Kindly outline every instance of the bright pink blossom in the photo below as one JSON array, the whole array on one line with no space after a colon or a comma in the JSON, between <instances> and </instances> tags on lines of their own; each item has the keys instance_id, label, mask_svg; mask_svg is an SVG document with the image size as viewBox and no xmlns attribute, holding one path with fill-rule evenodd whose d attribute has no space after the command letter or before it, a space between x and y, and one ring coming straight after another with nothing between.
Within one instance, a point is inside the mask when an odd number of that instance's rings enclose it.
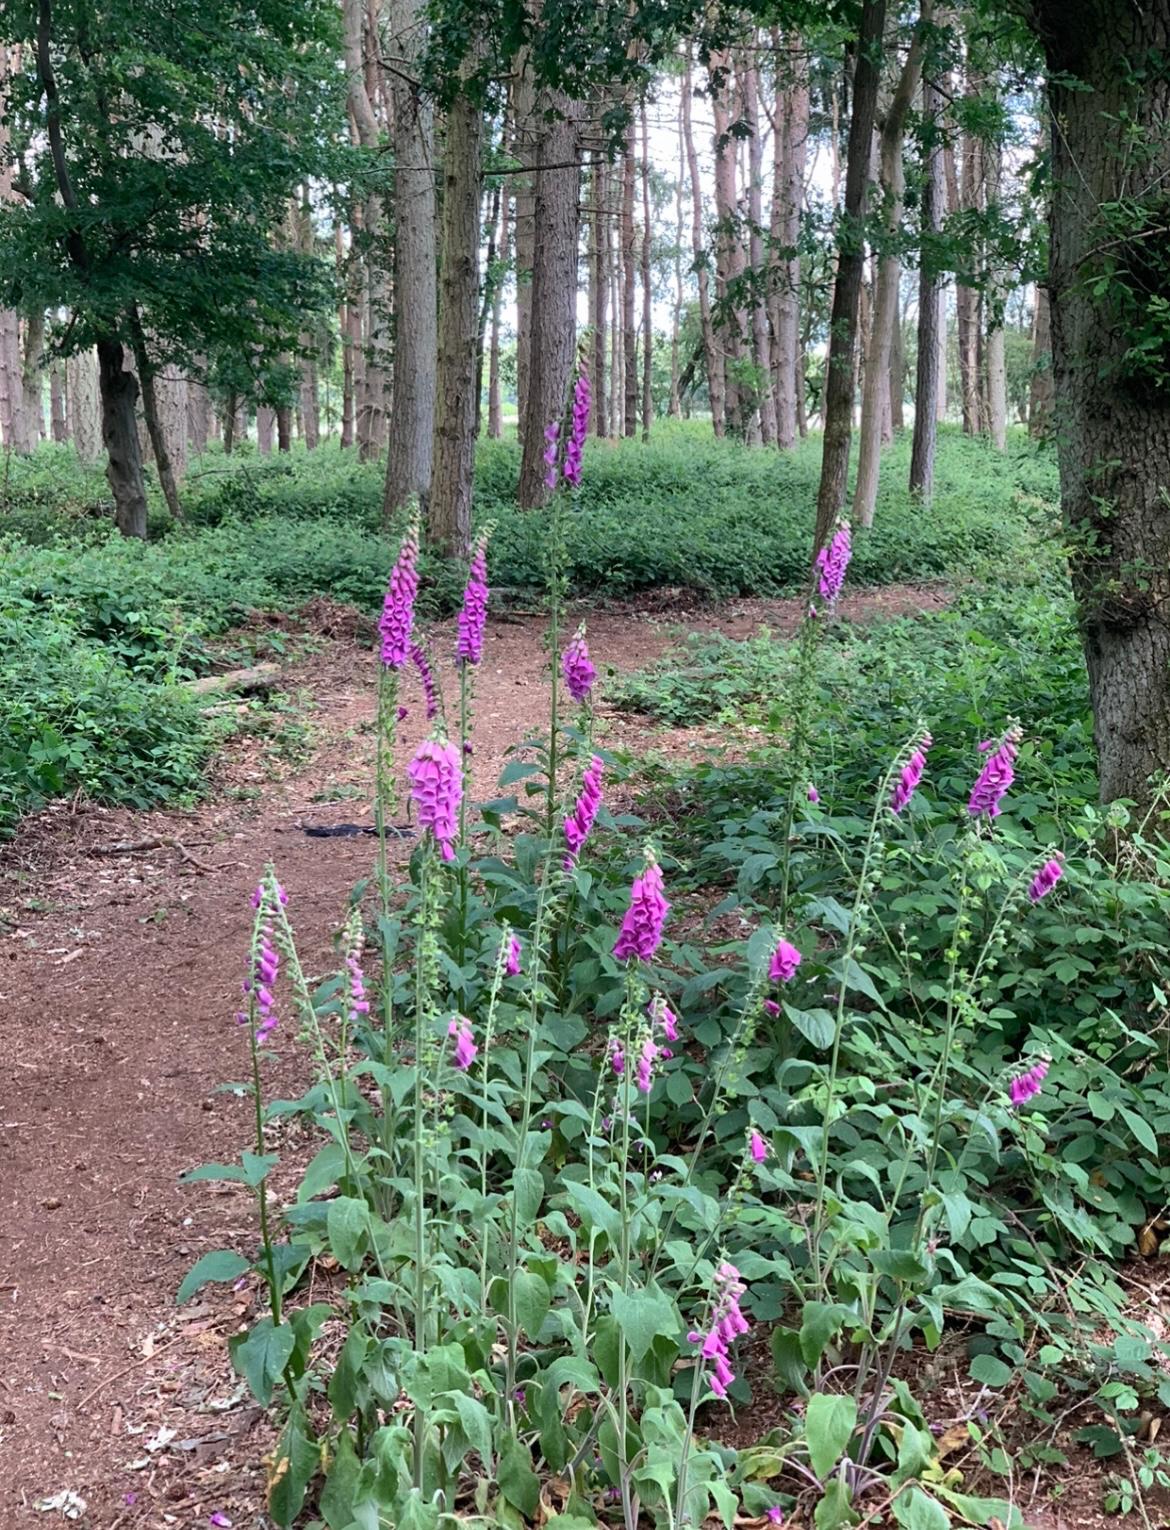
<instances>
[{"instance_id":1,"label":"bright pink blossom","mask_svg":"<svg viewBox=\"0 0 1170 1530\"><path fill-rule=\"evenodd\" d=\"M1059 858L1054 858L1046 861L1033 878L1028 890L1028 897L1032 903L1038 903L1051 891L1064 874L1064 870Z\"/></svg>"},{"instance_id":2,"label":"bright pink blossom","mask_svg":"<svg viewBox=\"0 0 1170 1530\"><path fill-rule=\"evenodd\" d=\"M570 871L591 830L602 800L602 782L603 762L599 756L593 755L583 775L581 789L573 811L564 821L564 829L568 852L564 859L564 869Z\"/></svg>"},{"instance_id":3,"label":"bright pink blossom","mask_svg":"<svg viewBox=\"0 0 1170 1530\"><path fill-rule=\"evenodd\" d=\"M932 745L933 741L930 733L924 733L912 751L894 784L890 802L890 809L895 815L900 814L909 803L922 778L926 764L926 753Z\"/></svg>"},{"instance_id":4,"label":"bright pink blossom","mask_svg":"<svg viewBox=\"0 0 1170 1530\"><path fill-rule=\"evenodd\" d=\"M1042 1057L1029 1069L1013 1078L1009 1087L1009 1097L1013 1106L1018 1107L1026 1103L1040 1093L1043 1082L1049 1071L1050 1063L1048 1059Z\"/></svg>"},{"instance_id":5,"label":"bright pink blossom","mask_svg":"<svg viewBox=\"0 0 1170 1530\"><path fill-rule=\"evenodd\" d=\"M972 817L985 816L992 818L1000 814L1000 802L1014 781L1014 762L1018 754L1018 745L1023 731L1017 726L1010 727L998 743L987 741L980 745L980 750L988 756L972 789L968 805L968 812Z\"/></svg>"},{"instance_id":6,"label":"bright pink blossom","mask_svg":"<svg viewBox=\"0 0 1170 1530\"><path fill-rule=\"evenodd\" d=\"M791 980L800 964L802 959L800 951L785 938L780 937L773 952L769 968L769 979L773 982L787 983Z\"/></svg>"},{"instance_id":7,"label":"bright pink blossom","mask_svg":"<svg viewBox=\"0 0 1170 1530\"><path fill-rule=\"evenodd\" d=\"M458 812L463 790L461 761L458 749L451 743L435 739L429 739L422 742L408 768L412 795L417 806L420 828L432 830L443 860L449 861L454 858L454 845L458 835Z\"/></svg>"},{"instance_id":8,"label":"bright pink blossom","mask_svg":"<svg viewBox=\"0 0 1170 1530\"><path fill-rule=\"evenodd\" d=\"M465 1072L478 1054L478 1049L473 1040L473 1034L470 1020L463 1016L458 1016L450 1021L447 1034L455 1040L454 1057L455 1066Z\"/></svg>"},{"instance_id":9,"label":"bright pink blossom","mask_svg":"<svg viewBox=\"0 0 1170 1530\"><path fill-rule=\"evenodd\" d=\"M387 668L400 669L405 665L410 654L410 644L418 585L417 561L419 549L417 524L408 529L401 545L398 558L391 573L379 626L382 664Z\"/></svg>"},{"instance_id":10,"label":"bright pink blossom","mask_svg":"<svg viewBox=\"0 0 1170 1530\"><path fill-rule=\"evenodd\" d=\"M585 637L584 626L581 626L562 655L562 671L567 688L574 702L580 704L587 701L596 678L596 670L591 660Z\"/></svg>"},{"instance_id":11,"label":"bright pink blossom","mask_svg":"<svg viewBox=\"0 0 1170 1530\"><path fill-rule=\"evenodd\" d=\"M458 619L458 634L456 654L456 664L479 664L482 657L485 625L489 591L487 581L486 552L487 535L483 534L477 540L471 561L461 609Z\"/></svg>"},{"instance_id":12,"label":"bright pink blossom","mask_svg":"<svg viewBox=\"0 0 1170 1530\"><path fill-rule=\"evenodd\" d=\"M635 957L647 962L652 960L661 942L663 929L670 905L665 897L662 872L653 856L648 854L644 870L632 883L630 902L613 951L614 956L621 961Z\"/></svg>"}]
</instances>

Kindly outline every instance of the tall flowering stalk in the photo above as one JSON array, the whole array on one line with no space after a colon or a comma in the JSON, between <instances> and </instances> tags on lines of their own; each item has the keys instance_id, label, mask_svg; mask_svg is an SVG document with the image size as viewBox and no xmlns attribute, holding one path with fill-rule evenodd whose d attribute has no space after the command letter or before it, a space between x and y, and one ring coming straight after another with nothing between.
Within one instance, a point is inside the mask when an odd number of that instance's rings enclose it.
<instances>
[{"instance_id":1,"label":"tall flowering stalk","mask_svg":"<svg viewBox=\"0 0 1170 1530\"><path fill-rule=\"evenodd\" d=\"M587 437L591 408L591 386L585 358L583 352L578 359L578 373L574 389L570 433L566 448L563 470L565 480L575 489L581 487L584 445Z\"/></svg>"},{"instance_id":2,"label":"tall flowering stalk","mask_svg":"<svg viewBox=\"0 0 1170 1530\"><path fill-rule=\"evenodd\" d=\"M817 592L829 607L833 607L839 597L852 552L850 527L848 521L842 519L837 525L830 541L819 550L815 562L817 578Z\"/></svg>"},{"instance_id":3,"label":"tall flowering stalk","mask_svg":"<svg viewBox=\"0 0 1170 1530\"><path fill-rule=\"evenodd\" d=\"M972 788L968 804L968 813L972 818L982 817L993 818L1000 815L1002 800L1014 781L1014 763L1017 757L1023 729L1013 722L998 741L990 740L980 744L980 749L987 757Z\"/></svg>"},{"instance_id":4,"label":"tall flowering stalk","mask_svg":"<svg viewBox=\"0 0 1170 1530\"><path fill-rule=\"evenodd\" d=\"M458 837L458 810L463 795L462 764L459 753L453 744L441 739L423 740L411 761L408 772L421 829L431 831L442 859L450 863L455 857L455 843Z\"/></svg>"},{"instance_id":5,"label":"tall flowering stalk","mask_svg":"<svg viewBox=\"0 0 1170 1530\"><path fill-rule=\"evenodd\" d=\"M471 684L474 671L482 660L489 593L486 554L490 531L489 527L478 535L473 548L457 628L456 663L459 674L459 747L463 789L459 804L459 835L461 842L465 839L467 803L470 781L468 762L471 752ZM469 891L468 868L464 866L459 871L460 933L459 961L466 957L465 940Z\"/></svg>"},{"instance_id":6,"label":"tall flowering stalk","mask_svg":"<svg viewBox=\"0 0 1170 1530\"><path fill-rule=\"evenodd\" d=\"M637 959L646 963L652 962L662 939L664 925L671 905L665 896L663 876L653 851L647 846L644 869L632 883L629 905L613 949L614 956L619 960Z\"/></svg>"},{"instance_id":7,"label":"tall flowering stalk","mask_svg":"<svg viewBox=\"0 0 1170 1530\"><path fill-rule=\"evenodd\" d=\"M566 648L562 658L562 671L567 690L575 703L582 705L588 701L596 678L596 669L592 662L585 635L585 625L583 622Z\"/></svg>"},{"instance_id":8,"label":"tall flowering stalk","mask_svg":"<svg viewBox=\"0 0 1170 1530\"><path fill-rule=\"evenodd\" d=\"M287 900L287 895L272 873L268 873L254 891L251 901L254 914L247 978L243 985L246 1008L237 1014L237 1022L248 1027L254 1110L255 1150L258 1159L264 1156L264 1119L259 1050L276 1024L274 989L279 969L279 957L273 943L273 926L279 910ZM277 1274L268 1213L266 1178L261 1178L256 1188L258 1214L271 1316L274 1327L279 1327L282 1319L282 1294Z\"/></svg>"},{"instance_id":9,"label":"tall flowering stalk","mask_svg":"<svg viewBox=\"0 0 1170 1530\"><path fill-rule=\"evenodd\" d=\"M564 821L564 831L567 850L562 865L566 871L571 871L591 831L601 804L603 795L602 784L603 762L600 756L594 754L583 774L581 788L572 812Z\"/></svg>"},{"instance_id":10,"label":"tall flowering stalk","mask_svg":"<svg viewBox=\"0 0 1170 1530\"><path fill-rule=\"evenodd\" d=\"M933 740L929 732L924 731L917 738L893 785L890 800L890 811L898 816L909 804L920 783L926 767L926 754L932 746Z\"/></svg>"},{"instance_id":11,"label":"tall flowering stalk","mask_svg":"<svg viewBox=\"0 0 1170 1530\"><path fill-rule=\"evenodd\" d=\"M418 673L424 696L426 717L428 721L433 721L439 712L438 688L432 667L426 650L420 642L413 639L409 645L409 657Z\"/></svg>"}]
</instances>

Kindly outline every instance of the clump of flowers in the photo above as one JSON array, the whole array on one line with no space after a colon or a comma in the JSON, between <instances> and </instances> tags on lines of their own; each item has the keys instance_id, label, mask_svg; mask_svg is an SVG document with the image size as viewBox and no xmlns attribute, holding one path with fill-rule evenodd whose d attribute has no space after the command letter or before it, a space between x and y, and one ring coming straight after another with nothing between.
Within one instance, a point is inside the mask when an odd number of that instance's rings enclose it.
<instances>
[{"instance_id":1,"label":"clump of flowers","mask_svg":"<svg viewBox=\"0 0 1170 1530\"><path fill-rule=\"evenodd\" d=\"M454 858L454 845L458 835L458 811L463 791L460 753L455 745L439 739L429 739L422 742L408 768L412 795L417 806L420 828L431 829L443 860L450 861Z\"/></svg>"},{"instance_id":2,"label":"clump of flowers","mask_svg":"<svg viewBox=\"0 0 1170 1530\"><path fill-rule=\"evenodd\" d=\"M647 1031L640 1048L635 1078L638 1090L645 1094L649 1094L652 1086L654 1065L659 1055L659 1049L653 1037L652 1031Z\"/></svg>"},{"instance_id":3,"label":"clump of flowers","mask_svg":"<svg viewBox=\"0 0 1170 1530\"><path fill-rule=\"evenodd\" d=\"M469 574L458 619L458 633L456 653L456 664L478 665L482 657L489 591L487 582L486 549L488 534L484 532L476 541L469 569Z\"/></svg>"},{"instance_id":4,"label":"clump of flowers","mask_svg":"<svg viewBox=\"0 0 1170 1530\"><path fill-rule=\"evenodd\" d=\"M276 905L284 906L287 902L287 893L278 883L261 882L251 895L251 907L259 912L258 930L255 939L250 972L243 985L244 996L253 1000L255 1008L255 1042L263 1044L278 1024L274 991L280 965L279 953L273 943L273 918ZM248 1024L249 1013L241 1010L236 1017L239 1024Z\"/></svg>"},{"instance_id":5,"label":"clump of flowers","mask_svg":"<svg viewBox=\"0 0 1170 1530\"><path fill-rule=\"evenodd\" d=\"M838 524L831 541L820 549L815 560L815 566L818 573L818 589L821 596L830 606L835 603L840 593L851 556L851 533L849 523L842 519Z\"/></svg>"},{"instance_id":6,"label":"clump of flowers","mask_svg":"<svg viewBox=\"0 0 1170 1530\"><path fill-rule=\"evenodd\" d=\"M1053 889L1064 874L1063 866L1059 858L1053 858L1046 861L1033 878L1028 889L1028 897L1033 904L1038 903Z\"/></svg>"},{"instance_id":7,"label":"clump of flowers","mask_svg":"<svg viewBox=\"0 0 1170 1530\"><path fill-rule=\"evenodd\" d=\"M608 1041L606 1054L607 1060L615 1075L620 1076L624 1073L625 1065L625 1054L620 1040L615 1036L611 1036Z\"/></svg>"},{"instance_id":8,"label":"clump of flowers","mask_svg":"<svg viewBox=\"0 0 1170 1530\"><path fill-rule=\"evenodd\" d=\"M784 937L779 937L770 961L768 976L771 982L787 983L793 978L802 960L800 951Z\"/></svg>"},{"instance_id":9,"label":"clump of flowers","mask_svg":"<svg viewBox=\"0 0 1170 1530\"><path fill-rule=\"evenodd\" d=\"M400 548L398 558L391 573L379 625L381 644L381 662L385 668L402 669L410 656L410 645L418 583L417 561L419 549L417 522L413 522L408 529Z\"/></svg>"},{"instance_id":10,"label":"clump of flowers","mask_svg":"<svg viewBox=\"0 0 1170 1530\"><path fill-rule=\"evenodd\" d=\"M894 785L891 796L890 809L895 815L900 814L909 803L922 779L926 764L926 754L933 742L930 732L924 732L913 748Z\"/></svg>"},{"instance_id":11,"label":"clump of flowers","mask_svg":"<svg viewBox=\"0 0 1170 1530\"><path fill-rule=\"evenodd\" d=\"M451 1020L448 1027L448 1034L454 1041L454 1065L465 1072L478 1054L478 1047L474 1044L471 1022L467 1017L460 1015Z\"/></svg>"},{"instance_id":12,"label":"clump of flowers","mask_svg":"<svg viewBox=\"0 0 1170 1530\"><path fill-rule=\"evenodd\" d=\"M1039 1094L1050 1067L1050 1061L1043 1056L1029 1069L1013 1078L1009 1087L1009 1095L1012 1106L1018 1108Z\"/></svg>"},{"instance_id":13,"label":"clump of flowers","mask_svg":"<svg viewBox=\"0 0 1170 1530\"><path fill-rule=\"evenodd\" d=\"M711 1326L705 1335L693 1331L687 1336L692 1343L701 1343L701 1356L712 1365L710 1377L711 1389L720 1400L726 1397L728 1387L736 1379L729 1360L731 1346L737 1338L747 1333L750 1326L740 1307L740 1300L746 1289L737 1267L724 1260L716 1270L712 1299Z\"/></svg>"},{"instance_id":14,"label":"clump of flowers","mask_svg":"<svg viewBox=\"0 0 1170 1530\"><path fill-rule=\"evenodd\" d=\"M656 993L651 1001L649 1009L652 1024L660 1029L664 1039L670 1043L676 1043L679 1038L677 1017L661 994Z\"/></svg>"},{"instance_id":15,"label":"clump of flowers","mask_svg":"<svg viewBox=\"0 0 1170 1530\"><path fill-rule=\"evenodd\" d=\"M588 372L583 357L579 361L579 368L574 391L570 436L567 444L563 470L566 481L574 488L581 486L583 450L588 430L591 402L591 388Z\"/></svg>"},{"instance_id":16,"label":"clump of flowers","mask_svg":"<svg viewBox=\"0 0 1170 1530\"><path fill-rule=\"evenodd\" d=\"M427 653L420 643L413 641L409 644L409 658L418 671L424 694L427 720L433 720L438 712L437 686Z\"/></svg>"},{"instance_id":17,"label":"clump of flowers","mask_svg":"<svg viewBox=\"0 0 1170 1530\"><path fill-rule=\"evenodd\" d=\"M633 881L630 900L613 952L618 961L635 957L647 962L651 961L658 950L670 904L665 897L662 872L652 852L647 850L644 871Z\"/></svg>"},{"instance_id":18,"label":"clump of flowers","mask_svg":"<svg viewBox=\"0 0 1170 1530\"><path fill-rule=\"evenodd\" d=\"M602 800L602 781L603 763L599 755L593 755L588 766L583 774L581 790L572 813L564 821L564 830L568 850L563 863L565 870L571 870L592 828Z\"/></svg>"},{"instance_id":19,"label":"clump of flowers","mask_svg":"<svg viewBox=\"0 0 1170 1530\"><path fill-rule=\"evenodd\" d=\"M546 426L544 434L546 444L543 459L546 466L545 485L551 492L557 488L557 463L559 447L560 427L559 423L555 421Z\"/></svg>"},{"instance_id":20,"label":"clump of flowers","mask_svg":"<svg viewBox=\"0 0 1170 1530\"><path fill-rule=\"evenodd\" d=\"M585 628L583 623L565 650L562 659L562 671L567 688L574 702L581 704L588 699L596 677L596 670L591 660L585 637Z\"/></svg>"},{"instance_id":21,"label":"clump of flowers","mask_svg":"<svg viewBox=\"0 0 1170 1530\"><path fill-rule=\"evenodd\" d=\"M973 817L985 816L992 818L1000 814L1002 799L1014 781L1014 765L1022 732L1018 725L1011 725L997 744L993 739L980 744L980 751L988 755L973 786L968 803L968 813Z\"/></svg>"},{"instance_id":22,"label":"clump of flowers","mask_svg":"<svg viewBox=\"0 0 1170 1530\"><path fill-rule=\"evenodd\" d=\"M349 1017L352 1024L360 1016L369 1014L370 1009L361 962L364 944L364 934L360 910L355 908L349 919L345 934L345 958L349 996Z\"/></svg>"}]
</instances>

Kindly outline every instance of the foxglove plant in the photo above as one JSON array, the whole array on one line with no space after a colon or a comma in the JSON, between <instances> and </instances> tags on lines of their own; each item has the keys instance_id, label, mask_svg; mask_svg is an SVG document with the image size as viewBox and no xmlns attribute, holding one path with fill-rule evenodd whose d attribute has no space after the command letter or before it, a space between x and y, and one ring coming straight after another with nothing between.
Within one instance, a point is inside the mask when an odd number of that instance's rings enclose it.
<instances>
[{"instance_id":1,"label":"foxglove plant","mask_svg":"<svg viewBox=\"0 0 1170 1530\"><path fill-rule=\"evenodd\" d=\"M1014 781L1014 766L1023 732L1018 724L1011 724L998 741L988 740L978 747L987 757L972 788L968 804L968 814L974 818L982 817L993 818L1000 814L1002 800Z\"/></svg>"},{"instance_id":2,"label":"foxglove plant","mask_svg":"<svg viewBox=\"0 0 1170 1530\"><path fill-rule=\"evenodd\" d=\"M634 879L631 889L629 905L613 949L614 956L619 960L636 959L649 964L654 958L662 939L665 922L671 905L665 897L663 876L653 851L647 846L643 871Z\"/></svg>"},{"instance_id":3,"label":"foxglove plant","mask_svg":"<svg viewBox=\"0 0 1170 1530\"><path fill-rule=\"evenodd\" d=\"M580 488L582 477L583 453L589 425L591 405L591 392L589 376L583 353L578 360L578 373L574 389L570 434L566 448L563 472L566 481L573 489Z\"/></svg>"},{"instance_id":4,"label":"foxglove plant","mask_svg":"<svg viewBox=\"0 0 1170 1530\"><path fill-rule=\"evenodd\" d=\"M442 859L450 863L455 857L455 844L458 837L458 809L463 796L462 763L459 752L454 745L444 739L435 738L422 741L410 764L408 772L420 828L431 832Z\"/></svg>"},{"instance_id":5,"label":"foxglove plant","mask_svg":"<svg viewBox=\"0 0 1170 1530\"><path fill-rule=\"evenodd\" d=\"M933 743L930 733L923 731L915 742L895 781L890 800L890 811L898 816L909 804L922 779L926 765L926 755Z\"/></svg>"},{"instance_id":6,"label":"foxglove plant","mask_svg":"<svg viewBox=\"0 0 1170 1530\"><path fill-rule=\"evenodd\" d=\"M567 848L563 861L563 869L571 872L591 831L602 801L602 785L603 763L600 756L594 754L583 774L581 788L572 813L564 821L564 831Z\"/></svg>"},{"instance_id":7,"label":"foxglove plant","mask_svg":"<svg viewBox=\"0 0 1170 1530\"><path fill-rule=\"evenodd\" d=\"M596 669L592 662L585 636L585 627L583 622L566 649L562 658L562 670L567 690L575 703L582 706L588 701L596 678Z\"/></svg>"}]
</instances>

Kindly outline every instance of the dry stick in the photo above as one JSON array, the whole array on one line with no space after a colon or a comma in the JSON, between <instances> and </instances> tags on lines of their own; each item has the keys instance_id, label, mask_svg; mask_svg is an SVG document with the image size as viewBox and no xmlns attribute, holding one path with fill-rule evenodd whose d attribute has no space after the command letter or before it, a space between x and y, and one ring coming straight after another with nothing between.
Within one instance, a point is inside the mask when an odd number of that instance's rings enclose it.
<instances>
[{"instance_id":1,"label":"dry stick","mask_svg":"<svg viewBox=\"0 0 1170 1530\"><path fill-rule=\"evenodd\" d=\"M97 846L91 848L87 853L93 856L132 854L156 848L171 848L179 852L182 858L200 870L209 873L213 873L224 868L211 865L194 856L183 843L174 837L158 836L132 842L121 842L113 845Z\"/></svg>"},{"instance_id":2,"label":"dry stick","mask_svg":"<svg viewBox=\"0 0 1170 1530\"><path fill-rule=\"evenodd\" d=\"M119 1380L148 1361L164 1354L181 1342L180 1336L161 1348L152 1352L151 1356L143 1356L113 1375L104 1380L87 1395L76 1407L79 1413L108 1386Z\"/></svg>"}]
</instances>

